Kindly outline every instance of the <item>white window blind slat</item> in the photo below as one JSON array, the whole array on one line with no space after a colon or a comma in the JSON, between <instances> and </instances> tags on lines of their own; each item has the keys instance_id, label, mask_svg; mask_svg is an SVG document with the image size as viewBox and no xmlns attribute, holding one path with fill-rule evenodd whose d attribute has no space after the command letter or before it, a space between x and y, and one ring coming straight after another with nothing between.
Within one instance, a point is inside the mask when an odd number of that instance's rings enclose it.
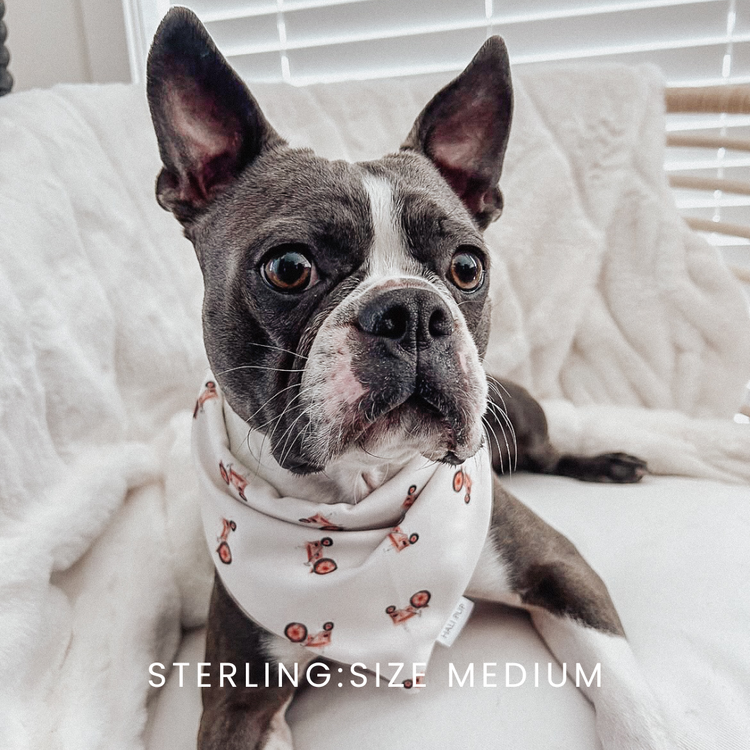
<instances>
[{"instance_id":1,"label":"white window blind slat","mask_svg":"<svg viewBox=\"0 0 750 750\"><path fill-rule=\"evenodd\" d=\"M285 40L281 40L275 30L279 14L207 23L207 28L225 54L230 56L274 49L296 49L311 46L324 46L397 37L410 37L424 34L487 28L484 0L470 0L459 3L444 0L445 13L434 0L413 0L405 7L402 0L361 0L356 3L288 10L282 13L285 30ZM269 23L273 23L274 33L266 36L265 43L259 41L254 25L268 28ZM332 61L336 59L337 51L331 50ZM234 26L237 32L229 31Z\"/></svg>"},{"instance_id":2,"label":"white window blind slat","mask_svg":"<svg viewBox=\"0 0 750 750\"><path fill-rule=\"evenodd\" d=\"M484 28L471 28L443 32L341 43L332 46L311 46L287 50L291 80L300 85L320 81L328 82L404 75L405 69L412 73L423 73L461 70L487 37Z\"/></svg>"},{"instance_id":3,"label":"white window blind slat","mask_svg":"<svg viewBox=\"0 0 750 750\"><path fill-rule=\"evenodd\" d=\"M750 139L750 115L691 114L687 113L676 113L668 116L666 127L667 132L684 131L700 131L706 135L720 135L723 128L727 129L728 134L734 137L744 137Z\"/></svg>"},{"instance_id":4,"label":"white window blind slat","mask_svg":"<svg viewBox=\"0 0 750 750\"><path fill-rule=\"evenodd\" d=\"M190 0L184 3L172 2L171 5L186 5L205 21L217 19L224 19L275 13L277 9L277 0Z\"/></svg>"},{"instance_id":5,"label":"white window blind slat","mask_svg":"<svg viewBox=\"0 0 750 750\"><path fill-rule=\"evenodd\" d=\"M721 209L721 221L736 224L746 224L747 205L734 206L720 205ZM684 207L686 211L689 210L691 216L697 218L712 220L716 208L714 205L704 206L691 206L689 205Z\"/></svg>"},{"instance_id":6,"label":"white window blind slat","mask_svg":"<svg viewBox=\"0 0 750 750\"><path fill-rule=\"evenodd\" d=\"M259 0L249 5L242 1L218 3L213 0L202 0L204 1L190 6L200 16L204 23L243 18L250 18L262 15L275 15L280 12L289 12L311 8L318 8L365 3L372 0L284 0L282 6L275 0ZM206 6L205 11L198 8Z\"/></svg>"},{"instance_id":7,"label":"white window blind slat","mask_svg":"<svg viewBox=\"0 0 750 750\"><path fill-rule=\"evenodd\" d=\"M244 80L263 83L279 82L283 80L280 62L280 54L276 51L259 54L242 55L231 58L231 64Z\"/></svg>"},{"instance_id":8,"label":"white window blind slat","mask_svg":"<svg viewBox=\"0 0 750 750\"><path fill-rule=\"evenodd\" d=\"M678 207L682 209L698 210L709 209L714 209L717 205L723 208L740 208L743 214L748 206L750 206L750 197L725 193L718 200L709 196L704 192L675 189L675 199ZM726 220L729 220L728 215L726 215Z\"/></svg>"},{"instance_id":9,"label":"white window blind slat","mask_svg":"<svg viewBox=\"0 0 750 750\"><path fill-rule=\"evenodd\" d=\"M206 22L207 29L218 46L227 56L232 57L238 55L259 53L271 51L279 52L280 47L277 24L277 16L275 12L273 15L245 16L239 18L210 22Z\"/></svg>"},{"instance_id":10,"label":"white window blind slat","mask_svg":"<svg viewBox=\"0 0 750 750\"><path fill-rule=\"evenodd\" d=\"M722 65L726 51L726 41L713 43L689 44L666 49L654 49L646 45L643 49L627 52L591 50L584 58L569 57L549 58L537 61L537 66L546 64L551 61L586 62L596 62L605 61L632 64L652 63L658 66L662 71L668 84L673 86L716 85L728 81L739 83L750 81L750 68L742 58L737 60L736 73L726 80L722 75ZM750 51L750 41L735 46L744 57L745 51ZM517 61L520 65L531 61Z\"/></svg>"},{"instance_id":11,"label":"white window blind slat","mask_svg":"<svg viewBox=\"0 0 750 750\"><path fill-rule=\"evenodd\" d=\"M719 4L726 4L726 0L578 0L574 2L567 0L493 0L491 20L506 22L544 20L567 17L581 17L649 8L677 6L714 3Z\"/></svg>"},{"instance_id":12,"label":"white window blind slat","mask_svg":"<svg viewBox=\"0 0 750 750\"><path fill-rule=\"evenodd\" d=\"M696 175L706 170L715 170L721 166L725 171L724 177L730 179L730 169L743 169L750 166L750 154L739 152L726 152L723 157L718 155L718 150L678 148L668 150L665 161L665 168L667 172L674 173ZM747 179L747 175L744 176L738 179Z\"/></svg>"},{"instance_id":13,"label":"white window blind slat","mask_svg":"<svg viewBox=\"0 0 750 750\"><path fill-rule=\"evenodd\" d=\"M486 29L487 23L484 0L464 0L460 2L449 0L371 0L362 3L320 8L285 13L285 20L288 44L294 47L393 37L454 30Z\"/></svg>"},{"instance_id":14,"label":"white window blind slat","mask_svg":"<svg viewBox=\"0 0 750 750\"><path fill-rule=\"evenodd\" d=\"M613 53L690 46L711 41L723 42L726 25L726 11L718 2L692 4L689 14L685 12L686 6L670 6L590 15L583 24L581 17L570 17L523 23L492 25L492 32L503 35L509 48L517 62L551 59L569 59Z\"/></svg>"}]
</instances>

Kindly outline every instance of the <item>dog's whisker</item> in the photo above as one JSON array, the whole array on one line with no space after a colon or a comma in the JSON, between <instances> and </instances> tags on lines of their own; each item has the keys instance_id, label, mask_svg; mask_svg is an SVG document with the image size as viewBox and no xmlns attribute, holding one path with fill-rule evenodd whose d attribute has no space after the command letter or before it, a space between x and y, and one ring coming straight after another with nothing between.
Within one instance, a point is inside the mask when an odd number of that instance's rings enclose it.
<instances>
[{"instance_id":1,"label":"dog's whisker","mask_svg":"<svg viewBox=\"0 0 750 750\"><path fill-rule=\"evenodd\" d=\"M517 469L517 462L518 450L516 433L508 414L496 404L490 401L488 404L488 410L495 418L503 434L503 437L508 451L509 463L512 457L514 463L514 469ZM505 429L503 423L508 426L510 431L513 445L513 452L511 453L510 447Z\"/></svg>"},{"instance_id":2,"label":"dog's whisker","mask_svg":"<svg viewBox=\"0 0 750 750\"><path fill-rule=\"evenodd\" d=\"M516 432L508 413L507 405L503 397L498 388L501 384L497 381L493 379L488 379L488 384L494 391L504 407L502 408L491 400L488 401L488 407L499 421L505 422L510 430L514 446L514 460L515 466L517 469L518 449ZM510 399L512 397L503 386Z\"/></svg>"},{"instance_id":3,"label":"dog's whisker","mask_svg":"<svg viewBox=\"0 0 750 750\"><path fill-rule=\"evenodd\" d=\"M250 345L260 347L266 348L284 353L292 354L293 356L298 357L305 360L310 359L306 356L294 351L276 346L252 342L248 342Z\"/></svg>"},{"instance_id":4,"label":"dog's whisker","mask_svg":"<svg viewBox=\"0 0 750 750\"><path fill-rule=\"evenodd\" d=\"M490 403L487 408L495 418L498 426L501 430L508 454L509 464L510 471L510 461L513 459L517 469L517 443L514 430L506 413L496 405ZM511 435L514 448L512 453L506 431L503 423L507 424L511 431Z\"/></svg>"},{"instance_id":5,"label":"dog's whisker","mask_svg":"<svg viewBox=\"0 0 750 750\"><path fill-rule=\"evenodd\" d=\"M500 459L500 470L502 474L505 474L505 462L503 458L503 451L500 445L500 439L497 435L497 431L488 420L485 420L486 428L489 435L494 441L497 448L497 452ZM508 441L503 431L503 438L508 454L508 476L512 476L515 467L511 465L510 447L508 445Z\"/></svg>"},{"instance_id":6,"label":"dog's whisker","mask_svg":"<svg viewBox=\"0 0 750 750\"><path fill-rule=\"evenodd\" d=\"M299 419L302 416L308 411L309 407L306 407L302 404L298 404L292 408L294 409L303 408L303 412L291 423L280 437L278 442L280 443L293 427ZM280 416L281 418L287 413L290 408L292 403L303 394L299 393L294 399L292 399Z\"/></svg>"},{"instance_id":7,"label":"dog's whisker","mask_svg":"<svg viewBox=\"0 0 750 750\"><path fill-rule=\"evenodd\" d=\"M289 426L279 440L279 444L286 434L287 437L282 450L282 454L278 463L283 466L284 462L294 447L295 442L302 436L298 435L293 438L287 450L287 444L292 430L299 420L308 414L309 409L305 408Z\"/></svg>"},{"instance_id":8,"label":"dog's whisker","mask_svg":"<svg viewBox=\"0 0 750 750\"><path fill-rule=\"evenodd\" d=\"M291 399L282 413L277 416L270 419L254 428L259 431L263 428L273 423L278 423L288 411L292 406L292 405L301 395L301 393ZM298 405L293 408L299 408L300 405ZM270 436L273 437L273 431Z\"/></svg>"},{"instance_id":9,"label":"dog's whisker","mask_svg":"<svg viewBox=\"0 0 750 750\"><path fill-rule=\"evenodd\" d=\"M256 369L274 372L290 372L288 373L304 372L305 368L280 368L257 365L246 364L227 369L223 371L216 373L216 377L219 377L228 373L246 369Z\"/></svg>"},{"instance_id":10,"label":"dog's whisker","mask_svg":"<svg viewBox=\"0 0 750 750\"><path fill-rule=\"evenodd\" d=\"M426 457L424 464L419 467L419 470L422 470L438 463L438 461L434 459L427 459Z\"/></svg>"},{"instance_id":11,"label":"dog's whisker","mask_svg":"<svg viewBox=\"0 0 750 750\"><path fill-rule=\"evenodd\" d=\"M383 456L379 456L366 449L364 446L359 446L362 451L367 455L373 458L384 461L389 461L388 457Z\"/></svg>"},{"instance_id":12,"label":"dog's whisker","mask_svg":"<svg viewBox=\"0 0 750 750\"><path fill-rule=\"evenodd\" d=\"M260 458L262 459L263 452L267 438L268 439L272 440L276 430L281 420L288 411L292 408L296 409L302 407L302 403L292 407L292 405L302 394L301 390L295 397L291 399L282 412L277 416L257 427L258 431L273 421L275 424L269 436L269 432L264 432L260 448ZM258 462L258 466L256 468L256 476L260 466L260 462Z\"/></svg>"},{"instance_id":13,"label":"dog's whisker","mask_svg":"<svg viewBox=\"0 0 750 750\"><path fill-rule=\"evenodd\" d=\"M505 422L510 431L514 448L513 457L514 467L517 471L518 459L518 450L517 437L513 423L509 416L506 402L498 387L502 387L510 399L512 395L498 381L494 381L494 392L503 404L503 408L490 400L488 403L488 407L499 421ZM504 436L506 431L502 427ZM492 381L487 381L492 385Z\"/></svg>"},{"instance_id":14,"label":"dog's whisker","mask_svg":"<svg viewBox=\"0 0 750 750\"><path fill-rule=\"evenodd\" d=\"M244 421L249 424L254 417L261 411L272 401L280 395L285 392L293 388L297 387L297 388L301 387L301 383L296 383L281 389L268 399L252 414L246 419Z\"/></svg>"},{"instance_id":15,"label":"dog's whisker","mask_svg":"<svg viewBox=\"0 0 750 750\"><path fill-rule=\"evenodd\" d=\"M484 417L482 417L483 429L487 438L491 453L492 445L492 437L498 450L498 454L500 462L501 473L505 474L503 455L499 440L495 431L489 421ZM510 455L509 457L509 463L510 461ZM510 471L510 464L509 469Z\"/></svg>"},{"instance_id":16,"label":"dog's whisker","mask_svg":"<svg viewBox=\"0 0 750 750\"><path fill-rule=\"evenodd\" d=\"M490 376L487 380L489 386L494 387L499 396L499 390L501 389L509 398L513 398L512 394L508 390L500 381L495 378Z\"/></svg>"}]
</instances>

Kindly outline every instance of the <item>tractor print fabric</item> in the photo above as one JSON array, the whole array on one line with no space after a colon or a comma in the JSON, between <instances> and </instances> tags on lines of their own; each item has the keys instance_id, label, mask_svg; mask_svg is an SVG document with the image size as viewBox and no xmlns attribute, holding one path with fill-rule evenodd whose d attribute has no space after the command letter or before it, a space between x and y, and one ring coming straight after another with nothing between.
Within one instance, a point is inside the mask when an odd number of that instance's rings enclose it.
<instances>
[{"instance_id":1,"label":"tractor print fabric","mask_svg":"<svg viewBox=\"0 0 750 750\"><path fill-rule=\"evenodd\" d=\"M490 459L485 449L459 467L430 463L420 456L358 503L324 502L311 490L311 497L283 497L264 477L263 466L246 467L231 451L224 416L231 411L213 377L206 378L193 424L193 455L201 485L202 513L206 538L222 582L246 613L268 631L321 655L348 664L359 662L390 677L388 663L427 664L437 637L465 591L478 560L488 532L492 504Z\"/></svg>"}]
</instances>

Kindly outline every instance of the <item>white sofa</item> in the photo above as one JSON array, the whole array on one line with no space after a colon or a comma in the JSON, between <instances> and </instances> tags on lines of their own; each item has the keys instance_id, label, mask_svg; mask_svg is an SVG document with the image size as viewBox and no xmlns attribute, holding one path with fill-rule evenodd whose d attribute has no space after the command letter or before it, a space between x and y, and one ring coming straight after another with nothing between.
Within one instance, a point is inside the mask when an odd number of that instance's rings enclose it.
<instances>
[{"instance_id":1,"label":"white sofa","mask_svg":"<svg viewBox=\"0 0 750 750\"><path fill-rule=\"evenodd\" d=\"M0 100L0 593L0 748L143 748L163 750L192 747L200 711L195 675L212 576L198 520L188 447L190 406L205 365L199 323L201 284L196 261L176 222L157 207L152 192L159 161L141 88L104 85L15 94ZM656 474L633 486L591 485L553 477L515 475L505 480L517 495L572 539L608 583L642 668L691 747L747 748L750 735L750 428L730 421L750 372L750 326L745 298L713 250L678 219L663 174L662 84L653 69L606 68L555 69L518 76L515 122L503 181L506 215L487 232L493 252L494 331L487 368L522 382L546 402L553 439L564 450L627 450L645 457ZM435 653L429 688L414 698L388 689L333 687L305 692L288 713L299 749L450 747L596 748L592 709L574 687L447 687L446 664L495 663L500 686L506 661L545 670L552 659L522 613L481 605L454 648ZM327 156L366 159L397 147L413 118L446 77L300 88L252 87L273 122L296 145L311 145ZM172 674L164 688L149 688L149 664L191 661L183 689Z\"/></svg>"}]
</instances>

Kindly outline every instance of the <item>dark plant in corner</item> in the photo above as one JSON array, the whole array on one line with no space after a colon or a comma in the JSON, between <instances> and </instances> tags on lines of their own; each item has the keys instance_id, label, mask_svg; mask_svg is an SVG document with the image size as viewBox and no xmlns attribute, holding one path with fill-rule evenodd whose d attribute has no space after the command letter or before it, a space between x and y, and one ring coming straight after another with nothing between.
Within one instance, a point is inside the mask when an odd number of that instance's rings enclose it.
<instances>
[{"instance_id":1,"label":"dark plant in corner","mask_svg":"<svg viewBox=\"0 0 750 750\"><path fill-rule=\"evenodd\" d=\"M7 69L10 59L10 55L8 50L5 46L5 41L7 37L7 28L2 19L5 13L5 5L4 0L0 0L0 96L9 93L13 84L13 79Z\"/></svg>"}]
</instances>

